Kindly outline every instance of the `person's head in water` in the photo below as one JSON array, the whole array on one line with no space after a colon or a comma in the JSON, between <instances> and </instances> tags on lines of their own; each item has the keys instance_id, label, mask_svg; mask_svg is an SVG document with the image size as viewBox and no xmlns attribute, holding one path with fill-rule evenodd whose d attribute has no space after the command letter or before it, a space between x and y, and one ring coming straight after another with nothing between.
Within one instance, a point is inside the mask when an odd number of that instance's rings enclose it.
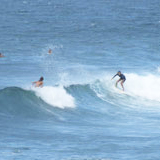
<instances>
[{"instance_id":1,"label":"person's head in water","mask_svg":"<svg viewBox=\"0 0 160 160\"><path fill-rule=\"evenodd\" d=\"M121 75L121 71L118 71L117 74L120 75Z\"/></svg>"},{"instance_id":2,"label":"person's head in water","mask_svg":"<svg viewBox=\"0 0 160 160\"><path fill-rule=\"evenodd\" d=\"M51 54L52 52L51 48L50 50L49 48L48 53Z\"/></svg>"},{"instance_id":3,"label":"person's head in water","mask_svg":"<svg viewBox=\"0 0 160 160\"><path fill-rule=\"evenodd\" d=\"M39 81L43 81L45 79L42 77L40 77Z\"/></svg>"},{"instance_id":4,"label":"person's head in water","mask_svg":"<svg viewBox=\"0 0 160 160\"><path fill-rule=\"evenodd\" d=\"M1 53L0 52L0 57L4 57L5 56Z\"/></svg>"}]
</instances>

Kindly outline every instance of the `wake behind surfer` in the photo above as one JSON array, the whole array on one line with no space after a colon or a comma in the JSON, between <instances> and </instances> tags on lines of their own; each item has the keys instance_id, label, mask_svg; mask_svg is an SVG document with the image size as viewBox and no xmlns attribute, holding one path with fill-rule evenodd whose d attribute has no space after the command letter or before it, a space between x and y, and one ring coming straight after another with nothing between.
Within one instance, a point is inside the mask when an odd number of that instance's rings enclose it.
<instances>
[{"instance_id":1,"label":"wake behind surfer","mask_svg":"<svg viewBox=\"0 0 160 160\"><path fill-rule=\"evenodd\" d=\"M121 77L120 78L119 80L118 79L115 86L117 87L119 81L120 83L121 80L121 85L124 92L124 88L123 84L126 80L126 77L120 72L122 71L118 71L116 75L115 74L111 80L117 76Z\"/></svg>"},{"instance_id":2,"label":"wake behind surfer","mask_svg":"<svg viewBox=\"0 0 160 160\"><path fill-rule=\"evenodd\" d=\"M32 81L32 85L34 85L36 87L43 87L43 82L44 78L43 77L39 77L41 78L37 81L33 82Z\"/></svg>"}]
</instances>

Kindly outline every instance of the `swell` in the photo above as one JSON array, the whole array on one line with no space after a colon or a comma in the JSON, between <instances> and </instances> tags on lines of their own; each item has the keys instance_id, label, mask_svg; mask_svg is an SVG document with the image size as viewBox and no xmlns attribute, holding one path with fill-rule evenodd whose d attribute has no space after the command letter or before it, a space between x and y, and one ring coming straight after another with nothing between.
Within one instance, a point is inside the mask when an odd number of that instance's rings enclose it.
<instances>
[{"instance_id":1,"label":"swell","mask_svg":"<svg viewBox=\"0 0 160 160\"><path fill-rule=\"evenodd\" d=\"M108 75L97 79L92 82L87 84L77 85L73 85L69 86L69 90L72 90L75 96L75 92L77 96L76 100L79 99L81 103L90 101L92 102L92 106L98 105L101 103L103 103L108 106L108 104L124 108L124 107L137 108L147 107L152 109L160 106L160 96L159 92L160 88L160 76L156 74L152 74L144 73L146 74L128 73L123 73L126 75L127 79L125 83L124 82L125 92L122 91L121 88L120 84L118 84L118 90L115 86L116 81L120 78L116 77L115 79L111 80L111 76Z\"/></svg>"},{"instance_id":2,"label":"swell","mask_svg":"<svg viewBox=\"0 0 160 160\"><path fill-rule=\"evenodd\" d=\"M74 114L80 114L79 116L87 111L87 113L97 113L103 114L103 111L108 110L114 110L112 106L117 107L124 109L129 106L131 108L136 108L149 106L149 108L154 107L160 106L159 95L159 81L160 77L156 75L143 75L143 76L136 74L125 74L127 79L124 85L126 90L124 94L115 89L115 83L116 79L113 81L110 80L110 76L99 79L94 81L87 84L72 84L68 86L46 86L42 88L37 89L34 88L24 89L17 87L8 87L0 90L0 114L7 114L19 116L19 115L24 116L30 117L57 116L59 117L67 111L68 113L72 110L74 110Z\"/></svg>"},{"instance_id":3,"label":"swell","mask_svg":"<svg viewBox=\"0 0 160 160\"><path fill-rule=\"evenodd\" d=\"M56 105L54 106L46 102L43 98L44 95L37 95L37 90L31 89L33 88L27 89L25 89L17 87L8 87L1 90L0 91L0 111L1 119L9 117L18 118L18 119L29 118L36 120L37 119L43 119L45 120L54 119L54 122L65 121L65 117L70 111L68 108L67 112L65 107L57 106ZM60 100L59 98L58 102ZM63 104L65 102L64 100ZM68 106L68 104L65 105Z\"/></svg>"},{"instance_id":4,"label":"swell","mask_svg":"<svg viewBox=\"0 0 160 160\"><path fill-rule=\"evenodd\" d=\"M41 88L37 89L33 88L25 89L17 87L8 87L0 90L0 114L3 115L9 115L16 116L29 117L36 118L41 117L39 118L46 117L61 117L62 114L62 119L65 113L70 112L72 108L78 108L81 106L88 106L88 104L92 104L96 97L96 94L90 89L90 85L89 84L85 85L81 85L77 84L78 85L71 85L67 87L59 86L48 86ZM88 108L89 111L92 108Z\"/></svg>"},{"instance_id":5,"label":"swell","mask_svg":"<svg viewBox=\"0 0 160 160\"><path fill-rule=\"evenodd\" d=\"M21 88L15 87L8 87L1 90L0 91L0 112L4 114L9 115L28 117L35 117L35 118L40 116L41 117L48 113L46 111L44 108L44 104L46 107L46 105L41 99L37 97L33 91L27 91Z\"/></svg>"},{"instance_id":6,"label":"swell","mask_svg":"<svg viewBox=\"0 0 160 160\"><path fill-rule=\"evenodd\" d=\"M46 86L42 88L29 88L25 89L17 87L8 87L0 90L0 114L3 115L12 116L16 116L36 118L52 118L54 117L59 119L60 120L64 119L65 115L69 113L71 109L76 107L75 99L72 95L72 93L76 95L73 88L69 86L70 87L56 86Z\"/></svg>"}]
</instances>

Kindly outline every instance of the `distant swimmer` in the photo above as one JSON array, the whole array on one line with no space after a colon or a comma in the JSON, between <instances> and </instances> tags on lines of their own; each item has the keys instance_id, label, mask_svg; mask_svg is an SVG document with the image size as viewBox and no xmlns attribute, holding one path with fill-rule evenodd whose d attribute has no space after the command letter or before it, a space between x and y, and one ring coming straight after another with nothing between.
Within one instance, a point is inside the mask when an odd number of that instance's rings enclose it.
<instances>
[{"instance_id":1,"label":"distant swimmer","mask_svg":"<svg viewBox=\"0 0 160 160\"><path fill-rule=\"evenodd\" d=\"M0 58L5 57L1 52L0 54Z\"/></svg>"},{"instance_id":2,"label":"distant swimmer","mask_svg":"<svg viewBox=\"0 0 160 160\"><path fill-rule=\"evenodd\" d=\"M119 82L121 81L121 85L124 92L124 89L123 84L126 80L125 76L120 72L122 71L118 71L116 75L115 76L114 75L112 79L116 77L117 76L121 77L120 78L116 83L116 88L118 83Z\"/></svg>"},{"instance_id":3,"label":"distant swimmer","mask_svg":"<svg viewBox=\"0 0 160 160\"><path fill-rule=\"evenodd\" d=\"M49 54L52 54L52 50L50 48L48 51Z\"/></svg>"},{"instance_id":4,"label":"distant swimmer","mask_svg":"<svg viewBox=\"0 0 160 160\"><path fill-rule=\"evenodd\" d=\"M32 86L33 85L36 87L43 87L43 82L44 78L42 77L40 77L39 81L32 82Z\"/></svg>"}]
</instances>

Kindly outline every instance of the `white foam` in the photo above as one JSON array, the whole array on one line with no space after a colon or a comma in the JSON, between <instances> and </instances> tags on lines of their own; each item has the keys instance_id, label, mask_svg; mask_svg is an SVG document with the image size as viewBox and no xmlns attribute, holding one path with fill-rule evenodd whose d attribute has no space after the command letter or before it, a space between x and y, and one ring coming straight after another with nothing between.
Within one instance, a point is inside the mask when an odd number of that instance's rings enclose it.
<instances>
[{"instance_id":1,"label":"white foam","mask_svg":"<svg viewBox=\"0 0 160 160\"><path fill-rule=\"evenodd\" d=\"M126 75L126 80L124 84L124 87L125 91L123 95L122 93L121 95L120 91L115 88L115 84L116 82L119 78L118 76L116 77L111 81L112 76L108 76L100 80L100 85L99 83L97 87L95 83L93 87L98 96L103 99L108 100L108 95L107 91L109 91L113 95L119 92L122 100L122 96L124 95L124 99L126 94L134 98L135 101L135 98L139 99L139 98L145 102L145 101L143 100L150 100L155 101L159 103L160 101L160 77L159 75L149 74L142 75L134 73L124 73L125 77ZM118 83L118 86L121 90L121 86L120 83ZM149 102L147 101L146 101L147 104Z\"/></svg>"},{"instance_id":2,"label":"white foam","mask_svg":"<svg viewBox=\"0 0 160 160\"><path fill-rule=\"evenodd\" d=\"M125 86L127 92L134 94L134 95L149 99L149 100L153 100L160 101L160 76L158 76L150 74L146 75L130 74L126 74L126 78L127 78Z\"/></svg>"},{"instance_id":3,"label":"white foam","mask_svg":"<svg viewBox=\"0 0 160 160\"><path fill-rule=\"evenodd\" d=\"M41 88L34 88L30 89L33 90L36 94L39 97L44 101L50 105L61 108L67 108L65 107L74 108L75 106L75 101L73 97L68 93L66 91L63 86L51 87L53 86L45 86Z\"/></svg>"}]
</instances>

